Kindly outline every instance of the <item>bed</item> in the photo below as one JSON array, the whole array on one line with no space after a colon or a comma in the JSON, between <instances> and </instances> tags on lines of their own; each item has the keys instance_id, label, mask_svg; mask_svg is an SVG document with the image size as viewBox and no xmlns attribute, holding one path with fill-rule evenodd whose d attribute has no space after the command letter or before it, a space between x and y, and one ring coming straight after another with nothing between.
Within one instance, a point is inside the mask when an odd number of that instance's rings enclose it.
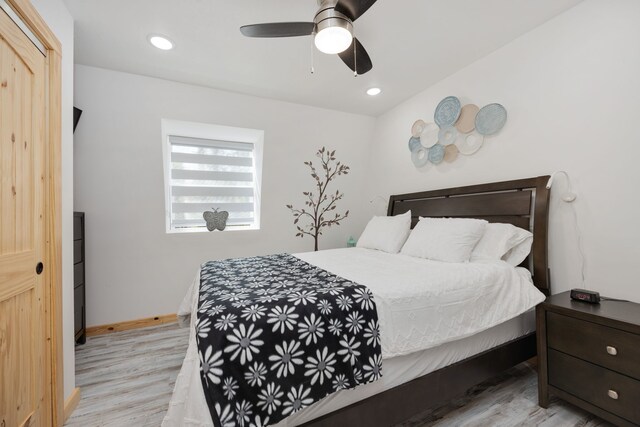
<instances>
[{"instance_id":1,"label":"bed","mask_svg":"<svg viewBox=\"0 0 640 427\"><path fill-rule=\"evenodd\" d=\"M535 320L531 308L541 301L550 289L547 262L547 237L549 190L545 187L548 177L543 177L391 196L388 211L389 216L411 211L414 225L420 217L459 217L480 218L492 222L508 223L530 230L534 237L531 254L518 269L498 263L476 264L455 267L363 249L342 249L295 255L301 260L370 288L376 298L381 327L384 376L378 380L350 390L339 391L285 418L278 426L300 425L311 426L347 425L354 426L387 426L396 424L435 405L462 393L470 387L536 355ZM195 316L191 316L190 343L163 426L213 426L200 377L198 353L195 347ZM482 287L482 292L460 296L460 289L450 292L458 297L455 301L434 297L444 285L458 280ZM182 304L179 314L187 316L197 309L198 276ZM433 279L431 289L420 281L427 270ZM370 274L374 265L385 265L384 273ZM468 313L468 319L447 315L447 309L453 313Z\"/></svg>"}]
</instances>

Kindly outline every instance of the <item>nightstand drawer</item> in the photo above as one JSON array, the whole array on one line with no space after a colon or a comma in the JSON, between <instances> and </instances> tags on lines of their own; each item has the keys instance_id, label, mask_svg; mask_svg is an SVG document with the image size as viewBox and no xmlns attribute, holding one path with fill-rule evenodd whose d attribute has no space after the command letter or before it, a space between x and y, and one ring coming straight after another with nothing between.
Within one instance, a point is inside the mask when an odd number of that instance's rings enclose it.
<instances>
[{"instance_id":1,"label":"nightstand drawer","mask_svg":"<svg viewBox=\"0 0 640 427\"><path fill-rule=\"evenodd\" d=\"M551 312L546 312L548 347L552 348L627 375L640 380L640 336L632 333L563 315Z\"/></svg>"},{"instance_id":2,"label":"nightstand drawer","mask_svg":"<svg viewBox=\"0 0 640 427\"><path fill-rule=\"evenodd\" d=\"M637 424L640 424L640 407L638 403L640 396L640 381L636 380L582 360L551 349L548 349L548 378L549 384L591 404Z\"/></svg>"}]
</instances>

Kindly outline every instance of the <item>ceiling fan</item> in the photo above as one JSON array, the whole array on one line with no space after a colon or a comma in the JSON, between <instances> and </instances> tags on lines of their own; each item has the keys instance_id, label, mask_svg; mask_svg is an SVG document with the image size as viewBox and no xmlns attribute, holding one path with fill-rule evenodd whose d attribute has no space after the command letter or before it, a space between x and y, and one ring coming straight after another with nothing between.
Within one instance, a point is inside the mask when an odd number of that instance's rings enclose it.
<instances>
[{"instance_id":1,"label":"ceiling fan","mask_svg":"<svg viewBox=\"0 0 640 427\"><path fill-rule=\"evenodd\" d=\"M353 22L362 16L377 0L318 0L319 8L312 22L293 22L267 23L241 26L240 30L242 34L248 37L268 38L291 37L314 35L314 41L316 46L321 52L329 54L337 54L348 67L358 75L366 73L372 69L372 62L364 47L357 38L353 36Z\"/></svg>"}]
</instances>

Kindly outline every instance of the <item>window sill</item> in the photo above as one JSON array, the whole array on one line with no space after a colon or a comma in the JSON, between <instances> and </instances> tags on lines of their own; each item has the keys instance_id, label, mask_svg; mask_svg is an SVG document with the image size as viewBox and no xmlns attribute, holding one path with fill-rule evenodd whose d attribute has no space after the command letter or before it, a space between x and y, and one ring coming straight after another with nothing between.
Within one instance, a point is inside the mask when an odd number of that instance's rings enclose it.
<instances>
[{"instance_id":1,"label":"window sill","mask_svg":"<svg viewBox=\"0 0 640 427\"><path fill-rule=\"evenodd\" d=\"M217 233L221 232L220 230L215 230L210 232L208 229L203 227L204 228L185 228L165 230L167 234L182 234L205 233L212 233L216 232ZM260 226L240 227L236 227L230 226L221 231L224 233L228 232L249 231L256 231L260 230Z\"/></svg>"}]
</instances>

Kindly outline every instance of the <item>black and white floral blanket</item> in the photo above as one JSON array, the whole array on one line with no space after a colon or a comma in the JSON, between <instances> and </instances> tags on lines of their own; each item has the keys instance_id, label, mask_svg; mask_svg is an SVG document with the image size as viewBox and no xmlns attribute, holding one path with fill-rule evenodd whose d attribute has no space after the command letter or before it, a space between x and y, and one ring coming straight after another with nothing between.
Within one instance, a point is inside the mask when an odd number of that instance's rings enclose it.
<instances>
[{"instance_id":1,"label":"black and white floral blanket","mask_svg":"<svg viewBox=\"0 0 640 427\"><path fill-rule=\"evenodd\" d=\"M381 377L381 352L379 328L376 308L370 289L316 267L288 254L206 262L201 268L196 334L201 367L200 372L206 398L215 426L263 426L275 423L334 392L374 381Z\"/></svg>"}]
</instances>

